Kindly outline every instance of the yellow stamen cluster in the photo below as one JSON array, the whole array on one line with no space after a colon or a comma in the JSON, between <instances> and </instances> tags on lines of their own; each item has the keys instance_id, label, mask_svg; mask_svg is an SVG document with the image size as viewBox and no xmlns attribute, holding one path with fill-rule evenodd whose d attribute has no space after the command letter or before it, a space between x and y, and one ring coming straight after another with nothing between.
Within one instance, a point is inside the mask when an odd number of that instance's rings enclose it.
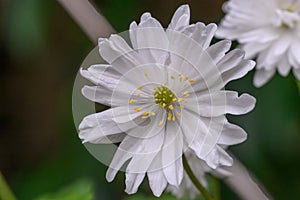
<instances>
[{"instance_id":1,"label":"yellow stamen cluster","mask_svg":"<svg viewBox=\"0 0 300 200\"><path fill-rule=\"evenodd\" d=\"M153 94L155 103L163 108L167 111L167 115L166 120L175 122L177 117L178 118L182 117L182 115L176 108L184 109L184 106L180 103L187 103L187 100L184 98L190 96L189 92L187 91L184 92L182 97L178 98L168 87L168 82L164 83L164 84L154 88L154 92ZM188 83L185 83L187 82L192 83L195 81L187 76L183 76L183 75L179 73L178 76L179 81L181 82L185 82L184 84L184 88L190 87ZM135 103L137 101L136 97L141 97L141 93L143 89L143 87L138 85L137 90L138 90L136 94L134 99L130 99L129 102L130 105ZM145 120L150 117L157 115L152 111L143 111L141 115L141 119ZM141 112L143 108L137 107L132 108L137 112ZM174 81L177 77L171 74L170 79ZM160 121L158 125L161 126L163 125L165 120L164 119ZM148 77L149 76L147 72L145 72L143 76Z\"/></svg>"},{"instance_id":2,"label":"yellow stamen cluster","mask_svg":"<svg viewBox=\"0 0 300 200\"><path fill-rule=\"evenodd\" d=\"M295 12L299 10L300 10L300 5L299 5L296 3L292 3L289 5L290 6L286 8L286 11L291 12Z\"/></svg>"},{"instance_id":3,"label":"yellow stamen cluster","mask_svg":"<svg viewBox=\"0 0 300 200\"><path fill-rule=\"evenodd\" d=\"M185 107L182 105L180 105L180 102L188 102L183 98L177 98L173 92L165 85L161 85L163 86L156 87L154 93L155 103L166 109L167 113L167 121L176 121L176 117L180 117L183 115L180 113L175 111L175 106L179 106L181 110L182 109ZM190 93L186 92L184 94L185 97L188 97ZM159 126L162 126L163 122L164 121L160 121ZM172 75L171 78L172 80Z\"/></svg>"},{"instance_id":4,"label":"yellow stamen cluster","mask_svg":"<svg viewBox=\"0 0 300 200\"><path fill-rule=\"evenodd\" d=\"M170 105L176 97L172 91L165 86L155 87L154 97L155 99L155 103L162 106L163 108Z\"/></svg>"}]
</instances>

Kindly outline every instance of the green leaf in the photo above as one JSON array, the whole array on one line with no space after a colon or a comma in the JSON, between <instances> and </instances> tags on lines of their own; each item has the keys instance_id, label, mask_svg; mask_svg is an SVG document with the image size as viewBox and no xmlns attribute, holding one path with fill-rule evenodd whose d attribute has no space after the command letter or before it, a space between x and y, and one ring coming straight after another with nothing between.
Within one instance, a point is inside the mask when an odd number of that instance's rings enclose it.
<instances>
[{"instance_id":1,"label":"green leaf","mask_svg":"<svg viewBox=\"0 0 300 200\"><path fill-rule=\"evenodd\" d=\"M62 189L56 193L46 194L43 195L35 199L36 200L91 200L94 198L93 191L93 183L92 185L91 181L85 180L81 180L73 184Z\"/></svg>"},{"instance_id":2,"label":"green leaf","mask_svg":"<svg viewBox=\"0 0 300 200\"><path fill-rule=\"evenodd\" d=\"M136 194L131 196L130 196L125 199L126 200L157 200L158 198L154 196L148 196L141 194ZM170 194L164 194L158 199L169 200L188 200L188 198L183 198L179 199L176 197Z\"/></svg>"}]
</instances>

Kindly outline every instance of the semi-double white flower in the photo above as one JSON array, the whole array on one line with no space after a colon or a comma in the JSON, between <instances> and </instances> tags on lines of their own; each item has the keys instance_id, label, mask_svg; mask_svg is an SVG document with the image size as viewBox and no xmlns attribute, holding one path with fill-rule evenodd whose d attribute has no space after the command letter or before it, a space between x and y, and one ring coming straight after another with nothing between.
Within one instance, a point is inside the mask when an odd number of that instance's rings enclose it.
<instances>
[{"instance_id":1,"label":"semi-double white flower","mask_svg":"<svg viewBox=\"0 0 300 200\"><path fill-rule=\"evenodd\" d=\"M256 72L254 78L254 84L256 87L260 87L270 80L275 73L277 68L280 75L287 76L292 68L295 77L300 81L300 58L299 54L300 50L300 0L230 0L224 4L223 9L226 15L222 21L216 35L221 38L225 38L238 41L246 52L246 58L253 58L257 56Z\"/></svg>"},{"instance_id":2,"label":"semi-double white flower","mask_svg":"<svg viewBox=\"0 0 300 200\"><path fill-rule=\"evenodd\" d=\"M255 98L247 94L238 95L236 91L228 91L223 88L229 81L241 78L253 68L256 63L250 60L244 60L244 52L238 49L228 52L232 43L228 39L209 46L217 28L215 24L204 25L203 23L189 24L190 12L188 5L182 5L175 13L168 28L164 30L159 22L148 13L143 14L139 24L132 22L129 31L130 40L129 45L121 36L113 35L108 39L99 39L99 48L100 56L109 64L98 64L81 70L82 76L91 81L93 85L83 87L82 92L85 97L92 101L112 107L104 111L86 116L79 126L79 136L84 143L102 144L117 143L118 147L107 171L106 177L108 181L112 181L117 173L126 162L126 192L130 194L135 193L146 175L154 195L160 196L168 184L178 187L183 180L183 170L182 156L188 149L210 167L227 166L232 165L232 159L224 150L223 146L238 144L246 140L246 133L242 128L228 122L225 115L230 114L238 115L247 113L255 107Z\"/></svg>"}]
</instances>

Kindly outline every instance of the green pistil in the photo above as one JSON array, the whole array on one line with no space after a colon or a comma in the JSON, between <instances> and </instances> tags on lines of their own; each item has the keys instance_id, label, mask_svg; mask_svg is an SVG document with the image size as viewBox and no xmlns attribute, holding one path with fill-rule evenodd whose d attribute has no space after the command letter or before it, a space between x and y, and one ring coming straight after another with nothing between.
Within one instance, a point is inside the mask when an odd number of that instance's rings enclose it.
<instances>
[{"instance_id":1,"label":"green pistil","mask_svg":"<svg viewBox=\"0 0 300 200\"><path fill-rule=\"evenodd\" d=\"M163 107L169 106L176 98L176 97L172 91L166 87L165 86L155 87L154 97L155 99L155 103L162 106Z\"/></svg>"}]
</instances>

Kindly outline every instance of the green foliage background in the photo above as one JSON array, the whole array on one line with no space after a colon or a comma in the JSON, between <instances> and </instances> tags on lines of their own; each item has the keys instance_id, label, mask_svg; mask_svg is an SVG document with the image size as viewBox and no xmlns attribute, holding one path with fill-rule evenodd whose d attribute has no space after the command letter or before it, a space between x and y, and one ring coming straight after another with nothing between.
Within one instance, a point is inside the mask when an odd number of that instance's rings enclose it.
<instances>
[{"instance_id":1,"label":"green foliage background","mask_svg":"<svg viewBox=\"0 0 300 200\"><path fill-rule=\"evenodd\" d=\"M0 168L18 199L27 200L34 199L38 200L79 199L83 200L96 199L106 200L111 199L137 200L142 199L156 199L151 194L146 183L142 185L137 195L129 196L124 193L124 175L120 172L114 182L108 184L105 179L106 167L93 158L86 150L79 140L73 123L71 106L73 82L80 65L84 58L94 46L56 1L44 0L0 0L0 62L2 90L1 94L0 129ZM257 98L257 105L254 111L247 115L238 117L228 116L229 120L242 126L248 133L248 141L231 149L234 153L265 186L276 199L298 199L300 188L300 97L294 77L290 75L286 79L277 75L264 87L257 89L252 86L253 71L245 77L229 84L228 88L251 94ZM172 14L184 1L132 0L98 0L94 2L101 10L117 31L125 31L133 20L139 21L139 15L148 10L166 26ZM217 22L222 18L221 6L222 1L191 0L192 21ZM239 198L221 182L221 198L233 200ZM167 194L162 199L175 199Z\"/></svg>"}]
</instances>

